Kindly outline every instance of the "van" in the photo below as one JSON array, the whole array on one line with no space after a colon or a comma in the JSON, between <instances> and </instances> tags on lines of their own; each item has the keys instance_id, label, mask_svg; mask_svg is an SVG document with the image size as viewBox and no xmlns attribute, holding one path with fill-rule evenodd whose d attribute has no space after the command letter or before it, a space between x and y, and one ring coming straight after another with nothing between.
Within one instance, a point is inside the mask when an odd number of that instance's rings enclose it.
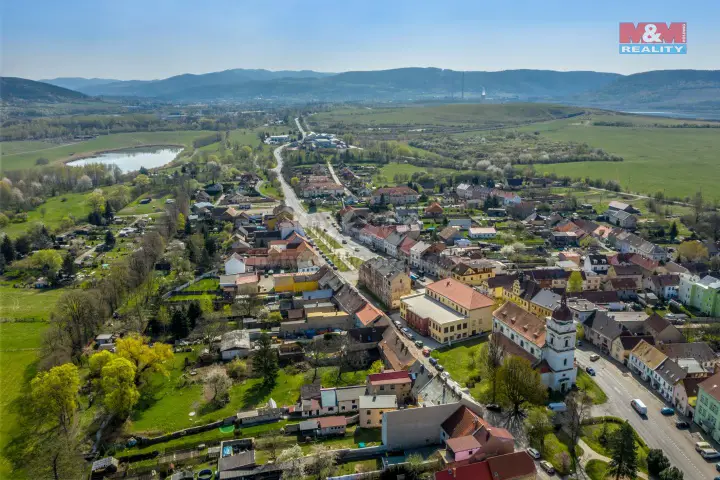
<instances>
[{"instance_id":1,"label":"van","mask_svg":"<svg viewBox=\"0 0 720 480\"><path fill-rule=\"evenodd\" d=\"M554 412L563 412L567 411L567 407L565 403L563 402L558 402L554 403L550 403L547 408Z\"/></svg>"},{"instance_id":2,"label":"van","mask_svg":"<svg viewBox=\"0 0 720 480\"><path fill-rule=\"evenodd\" d=\"M647 408L643 402L639 399L633 399L631 402L631 406L641 415L646 415L647 413Z\"/></svg>"}]
</instances>

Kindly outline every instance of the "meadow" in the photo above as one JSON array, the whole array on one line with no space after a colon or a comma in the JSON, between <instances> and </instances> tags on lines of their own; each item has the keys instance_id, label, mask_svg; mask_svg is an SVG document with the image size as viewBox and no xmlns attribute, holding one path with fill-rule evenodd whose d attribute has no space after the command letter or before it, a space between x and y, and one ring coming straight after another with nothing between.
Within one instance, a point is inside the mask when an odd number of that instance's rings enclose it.
<instances>
[{"instance_id":1,"label":"meadow","mask_svg":"<svg viewBox=\"0 0 720 480\"><path fill-rule=\"evenodd\" d=\"M138 132L114 134L100 136L91 140L69 144L56 145L40 151L33 147L30 151L25 143L36 144L46 142L27 142L21 141L0 143L0 150L3 154L0 158L0 170L14 170L34 167L38 158L45 158L52 162L62 161L71 157L84 156L97 152L148 145L191 145L194 139L214 132L208 131L169 131L165 132Z\"/></svg>"},{"instance_id":2,"label":"meadow","mask_svg":"<svg viewBox=\"0 0 720 480\"><path fill-rule=\"evenodd\" d=\"M333 131L339 127L350 128L390 128L399 126L416 127L428 127L432 126L455 127L464 130L504 127L561 118L585 112L587 109L548 104L536 104L517 103L513 104L462 104L431 106L363 108L345 108L319 113L306 118L317 131Z\"/></svg>"},{"instance_id":3,"label":"meadow","mask_svg":"<svg viewBox=\"0 0 720 480\"><path fill-rule=\"evenodd\" d=\"M19 223L9 223L6 227L0 228L0 233L4 233L14 238L22 234L32 225L37 222L43 223L49 230L53 230L59 227L63 219L68 216L73 216L79 221L85 222L87 216L90 211L90 207L86 203L88 193L70 193L50 198L38 208L27 212L27 221Z\"/></svg>"},{"instance_id":4,"label":"meadow","mask_svg":"<svg viewBox=\"0 0 720 480\"><path fill-rule=\"evenodd\" d=\"M720 179L720 169L717 164L717 152L720 148L720 128L655 128L642 126L656 120L641 116L636 127L613 127L592 125L592 121L601 119L608 120L615 117L601 115L588 121L563 120L523 127L521 131L535 131L552 140L585 143L592 147L602 148L608 152L623 157L624 162L585 162L543 165L534 165L537 171L554 173L560 176L609 180L615 180L627 191L651 195L659 191L664 192L665 196L684 198L700 190L706 198L720 200L720 192L716 187ZM661 123L673 123L668 119L657 119Z\"/></svg>"}]
</instances>

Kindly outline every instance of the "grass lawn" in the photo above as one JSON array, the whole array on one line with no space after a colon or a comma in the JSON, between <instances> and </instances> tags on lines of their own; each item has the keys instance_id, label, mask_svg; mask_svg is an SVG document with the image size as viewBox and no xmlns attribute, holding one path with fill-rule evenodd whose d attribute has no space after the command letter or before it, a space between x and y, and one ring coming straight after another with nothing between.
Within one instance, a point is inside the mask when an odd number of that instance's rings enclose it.
<instances>
[{"instance_id":1,"label":"grass lawn","mask_svg":"<svg viewBox=\"0 0 720 480\"><path fill-rule=\"evenodd\" d=\"M195 138L205 136L215 132L207 131L169 131L165 132L138 132L103 135L91 140L80 142L70 145L60 146L40 152L30 153L22 153L11 155L3 155L0 163L2 170L14 170L33 167L37 158L42 157L46 158L52 162L65 160L74 155L87 154L108 150L135 147L146 145L182 145L189 146Z\"/></svg>"},{"instance_id":2,"label":"grass lawn","mask_svg":"<svg viewBox=\"0 0 720 480\"><path fill-rule=\"evenodd\" d=\"M35 363L38 358L38 350L41 345L42 334L47 327L47 322L1 322L0 327L0 383L2 391L0 399L0 478L11 478L14 468L4 455L4 450L13 436L18 435L16 402L28 383L36 373ZM4 304L4 295L0 294L2 296Z\"/></svg>"},{"instance_id":3,"label":"grass lawn","mask_svg":"<svg viewBox=\"0 0 720 480\"><path fill-rule=\"evenodd\" d=\"M525 131L540 130L540 134L552 140L585 143L592 147L600 148L624 158L624 162L584 162L534 166L538 172L553 172L561 176L610 180L618 181L623 188L630 191L651 194L662 190L666 196L684 197L693 195L697 191L702 191L705 198L720 199L720 192L715 187L720 181L720 170L716 168L717 152L720 147L720 133L715 129L620 127L594 126L588 123L561 120L545 123L542 130L533 125L520 129Z\"/></svg>"},{"instance_id":4,"label":"grass lawn","mask_svg":"<svg viewBox=\"0 0 720 480\"><path fill-rule=\"evenodd\" d=\"M283 198L282 192L277 188L273 186L269 181L264 181L261 185L259 191L262 195L273 198L278 199Z\"/></svg>"},{"instance_id":5,"label":"grass lawn","mask_svg":"<svg viewBox=\"0 0 720 480\"><path fill-rule=\"evenodd\" d=\"M199 301L206 298L210 299L212 301L219 297L214 294L203 294L201 295L176 295L172 296L167 299L168 302L176 302L188 300L194 300Z\"/></svg>"},{"instance_id":6,"label":"grass lawn","mask_svg":"<svg viewBox=\"0 0 720 480\"><path fill-rule=\"evenodd\" d=\"M608 463L601 460L591 460L586 464L585 471L590 480L605 480L606 476L606 472L608 467Z\"/></svg>"},{"instance_id":7,"label":"grass lawn","mask_svg":"<svg viewBox=\"0 0 720 480\"><path fill-rule=\"evenodd\" d=\"M487 336L458 343L451 347L445 347L432 351L431 356L438 359L438 363L442 365L451 376L455 380L462 386L467 386L468 382L478 370L473 366L472 359L476 358L481 347L487 340ZM471 393L476 399L480 399L486 387L481 385L479 382L471 388Z\"/></svg>"},{"instance_id":8,"label":"grass lawn","mask_svg":"<svg viewBox=\"0 0 720 480\"><path fill-rule=\"evenodd\" d=\"M569 451L569 447L567 444L567 438L561 433L548 433L544 439L544 448L542 456L546 460L550 462L557 471L563 474L568 474L570 469L566 468L567 462L563 459L567 458L571 462ZM584 451L578 446L576 449L576 456L580 457Z\"/></svg>"},{"instance_id":9,"label":"grass lawn","mask_svg":"<svg viewBox=\"0 0 720 480\"><path fill-rule=\"evenodd\" d=\"M14 288L8 284L0 284L0 320L10 320L30 319L47 320L54 305L65 290L61 288L49 289L19 288Z\"/></svg>"},{"instance_id":10,"label":"grass lawn","mask_svg":"<svg viewBox=\"0 0 720 480\"><path fill-rule=\"evenodd\" d=\"M40 222L45 224L48 229L52 230L59 228L62 218L73 215L79 223L85 223L90 209L86 203L87 196L90 192L85 193L70 193L55 197L49 198L44 204L33 210L27 212L27 221L20 223L10 223L0 231L8 235L12 238L19 236L26 231L33 223Z\"/></svg>"},{"instance_id":11,"label":"grass lawn","mask_svg":"<svg viewBox=\"0 0 720 480\"><path fill-rule=\"evenodd\" d=\"M173 196L173 194L162 192L158 194L150 193L141 195L118 212L118 215L132 215L147 214L159 212L165 212L165 201ZM139 203L141 200L148 197L152 198L151 202L144 204Z\"/></svg>"},{"instance_id":12,"label":"grass lawn","mask_svg":"<svg viewBox=\"0 0 720 480\"><path fill-rule=\"evenodd\" d=\"M132 416L132 423L128 432L163 433L170 432L196 425L207 423L233 415L239 411L245 410L264 404L272 397L279 405L292 405L297 401L301 385L305 384L312 373L289 375L284 370L280 370L275 386L271 388L263 387L261 378L250 378L232 386L230 393L230 403L220 409L209 408L203 397L203 386L197 383L180 388L179 383L183 371L184 359L190 354L179 354L175 356L174 365L169 378L156 377L154 393L141 399L138 407ZM363 370L344 373L341 379L336 378L336 370L328 367L320 369L323 387L363 384L367 373ZM195 416L190 416L189 412L196 412Z\"/></svg>"},{"instance_id":13,"label":"grass lawn","mask_svg":"<svg viewBox=\"0 0 720 480\"><path fill-rule=\"evenodd\" d=\"M20 153L37 152L39 157L43 156L40 150L43 150L56 147L62 144L42 141L5 141L0 143L0 149L3 157L7 157L19 154Z\"/></svg>"},{"instance_id":14,"label":"grass lawn","mask_svg":"<svg viewBox=\"0 0 720 480\"><path fill-rule=\"evenodd\" d=\"M395 175L400 174L404 174L410 176L413 174L418 172L423 173L438 173L436 174L452 172L454 171L450 169L427 167L421 167L406 163L389 163L384 165L380 169L380 175L386 178L388 182L393 181Z\"/></svg>"},{"instance_id":15,"label":"grass lawn","mask_svg":"<svg viewBox=\"0 0 720 480\"><path fill-rule=\"evenodd\" d=\"M610 453L606 445L603 445L600 440L603 429L603 424L587 425L582 427L581 438L588 446L598 453L610 458ZM638 456L638 465L639 469L647 474L647 456L649 452L649 448L636 440ZM605 422L608 436L610 436L620 428L620 424L615 423ZM636 438L638 438L636 432Z\"/></svg>"},{"instance_id":16,"label":"grass lawn","mask_svg":"<svg viewBox=\"0 0 720 480\"><path fill-rule=\"evenodd\" d=\"M595 405L604 404L607 400L607 396L605 393L585 371L579 369L578 372L576 382L578 389L585 391L592 400Z\"/></svg>"},{"instance_id":17,"label":"grass lawn","mask_svg":"<svg viewBox=\"0 0 720 480\"><path fill-rule=\"evenodd\" d=\"M190 285L184 290L193 291L216 291L219 287L219 278L204 278Z\"/></svg>"},{"instance_id":18,"label":"grass lawn","mask_svg":"<svg viewBox=\"0 0 720 480\"><path fill-rule=\"evenodd\" d=\"M335 472L335 476L349 475L366 472L381 470L382 468L382 463L380 459L373 459L369 460L365 460L349 462L338 466Z\"/></svg>"}]
</instances>

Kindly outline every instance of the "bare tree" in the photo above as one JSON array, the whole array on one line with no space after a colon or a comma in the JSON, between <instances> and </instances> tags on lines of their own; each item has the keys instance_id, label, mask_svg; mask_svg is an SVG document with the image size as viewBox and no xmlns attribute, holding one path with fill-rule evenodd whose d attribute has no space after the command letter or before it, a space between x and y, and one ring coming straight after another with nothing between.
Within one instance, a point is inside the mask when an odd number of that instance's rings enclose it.
<instances>
[{"instance_id":1,"label":"bare tree","mask_svg":"<svg viewBox=\"0 0 720 480\"><path fill-rule=\"evenodd\" d=\"M503 362L504 350L498 339L497 335L492 335L487 343L481 349L479 353L479 360L478 364L481 374L490 384L491 403L495 403L497 399L498 387L498 375Z\"/></svg>"},{"instance_id":2,"label":"bare tree","mask_svg":"<svg viewBox=\"0 0 720 480\"><path fill-rule=\"evenodd\" d=\"M314 382L317 378L318 374L318 370L321 365L323 359L326 358L331 348L330 342L327 341L324 336L317 336L304 345L305 356L313 369L313 377L311 381Z\"/></svg>"},{"instance_id":3,"label":"bare tree","mask_svg":"<svg viewBox=\"0 0 720 480\"><path fill-rule=\"evenodd\" d=\"M315 445L309 458L308 471L319 480L322 480L333 475L337 463L338 455L336 451L330 449L324 445Z\"/></svg>"},{"instance_id":4,"label":"bare tree","mask_svg":"<svg viewBox=\"0 0 720 480\"><path fill-rule=\"evenodd\" d=\"M205 384L206 397L211 404L218 406L223 406L229 402L229 390L232 385L232 382L228 376L224 368L220 367L216 367L211 370L207 376Z\"/></svg>"},{"instance_id":5,"label":"bare tree","mask_svg":"<svg viewBox=\"0 0 720 480\"><path fill-rule=\"evenodd\" d=\"M283 464L282 480L302 480L305 476L305 464L303 460L304 455L301 447L297 444L282 451L277 457L277 462Z\"/></svg>"},{"instance_id":6,"label":"bare tree","mask_svg":"<svg viewBox=\"0 0 720 480\"><path fill-rule=\"evenodd\" d=\"M363 367L369 361L369 355L366 350L358 348L361 344L346 332L345 334L339 336L337 358L338 358L337 373L337 379L340 380L343 372L355 368Z\"/></svg>"},{"instance_id":7,"label":"bare tree","mask_svg":"<svg viewBox=\"0 0 720 480\"><path fill-rule=\"evenodd\" d=\"M573 460L573 466L577 464L576 447L580 438L583 422L591 416L592 399L584 391L576 391L570 393L565 400L567 407L567 411L563 413L563 421L570 438L570 454Z\"/></svg>"}]
</instances>

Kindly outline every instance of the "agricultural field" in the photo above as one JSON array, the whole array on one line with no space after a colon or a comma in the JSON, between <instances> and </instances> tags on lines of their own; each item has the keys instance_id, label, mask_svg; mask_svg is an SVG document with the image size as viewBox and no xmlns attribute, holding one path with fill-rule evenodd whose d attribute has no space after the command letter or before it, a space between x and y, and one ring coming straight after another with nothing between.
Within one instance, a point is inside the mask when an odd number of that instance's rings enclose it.
<instances>
[{"instance_id":1,"label":"agricultural field","mask_svg":"<svg viewBox=\"0 0 720 480\"><path fill-rule=\"evenodd\" d=\"M585 143L592 147L602 148L609 153L623 157L623 162L585 162L544 165L534 165L538 172L551 172L561 176L610 180L615 180L627 191L649 194L661 191L667 196L683 198L693 195L697 191L702 191L706 198L720 200L720 192L715 188L720 180L720 171L717 167L717 152L720 147L720 128L658 128L646 127L647 123L658 121L666 124L681 123L670 119L659 119L644 117L631 117L638 126L624 127L594 126L591 121L601 120L610 121L611 116L600 115L583 121L562 120L522 127L521 131L538 131L540 135L552 140Z\"/></svg>"},{"instance_id":2,"label":"agricultural field","mask_svg":"<svg viewBox=\"0 0 720 480\"><path fill-rule=\"evenodd\" d=\"M29 153L34 152L43 155L39 152L52 148L55 148L63 144L61 143L55 143L47 141L7 141L5 142L0 142L0 155L7 156L22 153Z\"/></svg>"},{"instance_id":3,"label":"agricultural field","mask_svg":"<svg viewBox=\"0 0 720 480\"><path fill-rule=\"evenodd\" d=\"M45 158L52 162L62 161L75 156L85 156L96 152L149 145L179 145L190 146L194 139L214 132L208 131L170 131L166 132L142 132L124 133L101 136L91 140L65 145L59 145L37 152L18 145L25 142L0 142L0 150L3 154L0 158L0 170L14 170L34 167L38 158ZM5 143L10 143L10 150L19 153L6 153ZM29 142L35 144L39 142Z\"/></svg>"},{"instance_id":4,"label":"agricultural field","mask_svg":"<svg viewBox=\"0 0 720 480\"><path fill-rule=\"evenodd\" d=\"M5 282L0 285L0 321L15 320L48 320L50 312L57 301L64 291L63 289L45 289L23 288L13 288L11 284ZM1 337L0 341L4 341Z\"/></svg>"},{"instance_id":5,"label":"agricultural field","mask_svg":"<svg viewBox=\"0 0 720 480\"><path fill-rule=\"evenodd\" d=\"M583 113L587 109L547 104L466 104L410 107L346 108L315 114L306 119L316 131L366 130L372 128L404 131L438 127L462 131L498 128L550 120Z\"/></svg>"}]
</instances>

